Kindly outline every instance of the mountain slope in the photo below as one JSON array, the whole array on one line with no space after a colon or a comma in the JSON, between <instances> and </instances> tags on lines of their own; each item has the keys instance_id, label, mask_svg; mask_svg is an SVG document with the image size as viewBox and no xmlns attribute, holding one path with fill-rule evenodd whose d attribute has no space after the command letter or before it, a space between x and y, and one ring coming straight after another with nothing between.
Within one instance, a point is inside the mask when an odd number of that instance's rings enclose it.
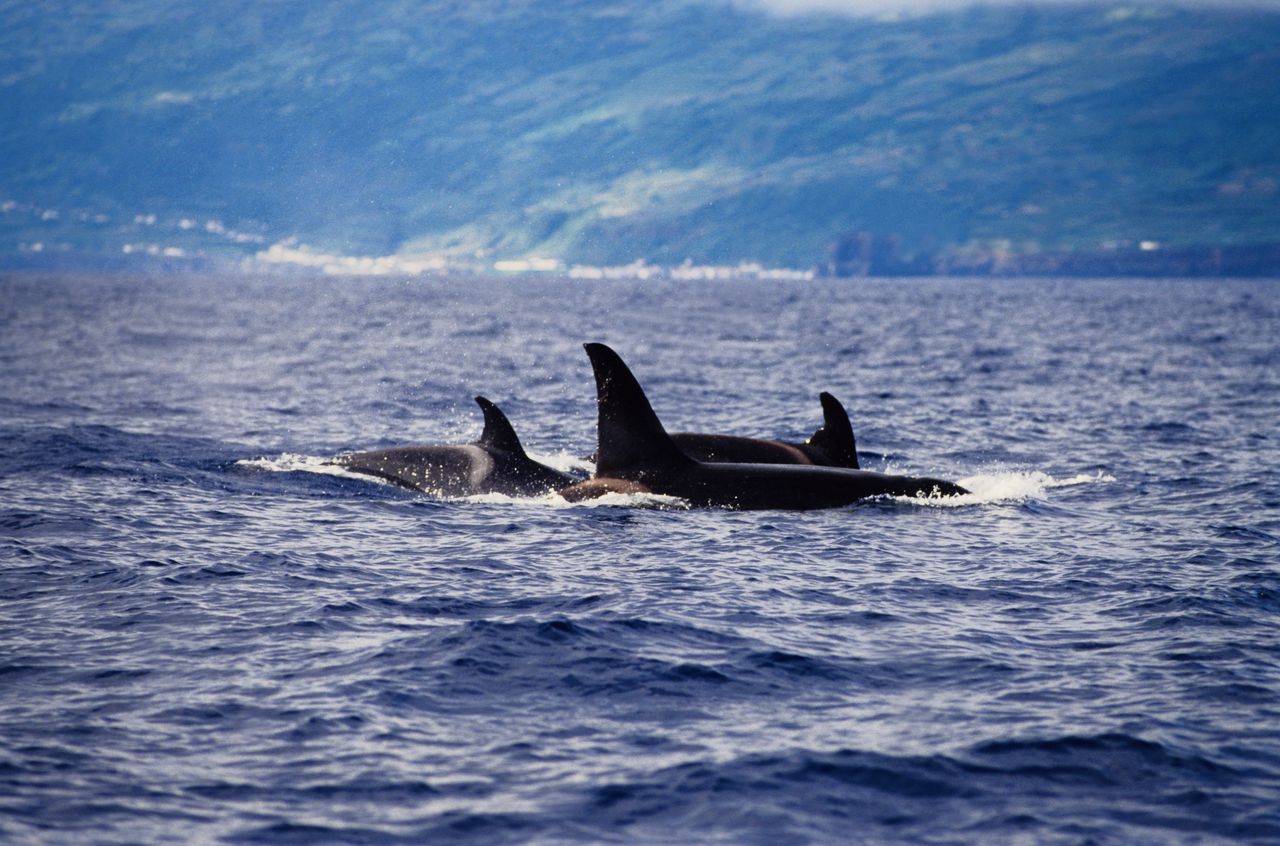
<instances>
[{"instance_id":1,"label":"mountain slope","mask_svg":"<svg viewBox=\"0 0 1280 846\"><path fill-rule=\"evenodd\" d=\"M128 2L64 3L4 4L0 17L0 198L17 202L0 220L0 253L36 239L110 253L137 236L137 214L210 219L268 242L292 236L316 248L345 253L436 252L500 257L539 254L586 262L755 260L798 266L814 264L835 236L854 230L897 236L905 251L1004 239L1020 249L1092 247L1102 241L1147 239L1175 245L1275 241L1279 232L1280 14L1103 6L981 9L895 21L815 16L776 18L712 0L461 2ZM252 238L237 244L192 226L184 236L193 250L253 250ZM76 211L43 220L21 210L53 206Z\"/></svg>"}]
</instances>

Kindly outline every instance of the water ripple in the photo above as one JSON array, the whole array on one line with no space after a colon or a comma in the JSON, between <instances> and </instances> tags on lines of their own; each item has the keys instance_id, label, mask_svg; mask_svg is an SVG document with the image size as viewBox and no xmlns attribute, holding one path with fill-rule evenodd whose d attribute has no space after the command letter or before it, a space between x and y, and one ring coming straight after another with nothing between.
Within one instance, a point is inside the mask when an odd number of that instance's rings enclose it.
<instances>
[{"instance_id":1,"label":"water ripple","mask_svg":"<svg viewBox=\"0 0 1280 846\"><path fill-rule=\"evenodd\" d=\"M1260 843L1280 840L1280 648L1276 634L1280 605L1275 317L1280 291L1273 283L890 281L712 285L424 280L0 279L7 302L40 310L40 338L0 334L0 616L0 838L7 842L910 843ZM474 393L500 400L530 451L575 468L594 442L594 389L580 342L603 339L625 353L671 426L803 440L817 426L817 391L831 390L849 407L867 466L960 477L975 493L960 503L882 501L829 511L740 513L624 499L601 508L499 498L447 502L322 469L324 458L349 448L472 440L479 432Z\"/></svg>"}]
</instances>

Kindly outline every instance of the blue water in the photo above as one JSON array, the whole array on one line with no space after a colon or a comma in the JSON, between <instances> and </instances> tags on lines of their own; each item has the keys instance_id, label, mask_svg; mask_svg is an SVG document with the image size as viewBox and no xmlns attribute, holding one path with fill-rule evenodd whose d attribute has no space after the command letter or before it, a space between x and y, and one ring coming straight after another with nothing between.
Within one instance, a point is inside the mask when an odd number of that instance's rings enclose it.
<instances>
[{"instance_id":1,"label":"blue water","mask_svg":"<svg viewBox=\"0 0 1280 846\"><path fill-rule=\"evenodd\" d=\"M0 277L0 842L45 843L1211 843L1280 842L1280 283L1267 282L943 281L687 284L543 281L80 278ZM604 505L492 497L448 502L324 470L319 462L344 450L470 440L481 430L472 395L483 392L503 406L531 453L569 469L594 447L594 385L581 342L606 341L628 360L669 428L803 439L821 422L817 392L830 389L849 407L866 467L962 479L975 493L959 505L889 500L809 513L694 510L641 498Z\"/></svg>"}]
</instances>

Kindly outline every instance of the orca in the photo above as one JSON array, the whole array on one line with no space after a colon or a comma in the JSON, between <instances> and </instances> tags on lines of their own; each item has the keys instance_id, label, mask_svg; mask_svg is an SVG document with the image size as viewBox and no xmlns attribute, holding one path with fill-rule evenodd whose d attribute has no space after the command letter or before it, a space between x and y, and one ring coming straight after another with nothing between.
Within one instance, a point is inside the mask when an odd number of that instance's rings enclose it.
<instances>
[{"instance_id":1,"label":"orca","mask_svg":"<svg viewBox=\"0 0 1280 846\"><path fill-rule=\"evenodd\" d=\"M683 432L670 433L671 438L686 455L699 461L729 463L805 464L859 469L854 433L843 405L831 393L821 392L820 397L824 412L824 425L809 439L803 443L718 434ZM594 453L585 459L595 463L596 457Z\"/></svg>"},{"instance_id":2,"label":"orca","mask_svg":"<svg viewBox=\"0 0 1280 846\"><path fill-rule=\"evenodd\" d=\"M915 496L954 496L969 492L953 482L933 478L898 476L857 469L818 466L751 463L719 463L700 461L687 455L667 433L634 375L616 352L604 344L590 343L584 345L593 368L597 389L597 466L594 478L563 488L559 495L570 501L581 501L612 492L657 494L678 497L693 505L739 509L809 509L837 507L878 495Z\"/></svg>"},{"instance_id":3,"label":"orca","mask_svg":"<svg viewBox=\"0 0 1280 846\"><path fill-rule=\"evenodd\" d=\"M409 489L440 496L451 497L496 493L512 496L536 496L552 492L573 484L578 479L528 458L506 415L493 403L482 395L474 398L484 412L484 429L478 440L470 444L402 447L340 455L330 463L353 472L377 477Z\"/></svg>"},{"instance_id":4,"label":"orca","mask_svg":"<svg viewBox=\"0 0 1280 846\"><path fill-rule=\"evenodd\" d=\"M841 403L830 393L822 392L819 396L824 414L824 424L804 443L726 435L683 432L670 433L671 438L686 455L702 462L792 464L828 466L859 469L855 437L846 411Z\"/></svg>"}]
</instances>

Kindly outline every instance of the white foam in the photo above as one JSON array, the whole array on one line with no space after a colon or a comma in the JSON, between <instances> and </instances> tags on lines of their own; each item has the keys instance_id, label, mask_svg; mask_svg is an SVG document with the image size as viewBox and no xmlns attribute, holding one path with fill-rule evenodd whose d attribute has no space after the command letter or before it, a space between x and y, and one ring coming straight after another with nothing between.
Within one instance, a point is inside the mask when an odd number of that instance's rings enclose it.
<instances>
[{"instance_id":1,"label":"white foam","mask_svg":"<svg viewBox=\"0 0 1280 846\"><path fill-rule=\"evenodd\" d=\"M1116 477L1099 471L1093 475L1085 474L1081 474L1062 480L1054 480L1050 479L1046 487L1053 488L1066 487L1087 484L1112 482L1116 481Z\"/></svg>"},{"instance_id":2,"label":"white foam","mask_svg":"<svg viewBox=\"0 0 1280 846\"><path fill-rule=\"evenodd\" d=\"M611 507L616 508L642 508L687 509L691 506L686 500L673 496L645 493L628 493L612 492L588 499L574 502L568 501L555 492L550 491L538 496L515 496L499 493L487 493L455 498L460 501L487 504L512 505L529 505L561 509Z\"/></svg>"},{"instance_id":3,"label":"white foam","mask_svg":"<svg viewBox=\"0 0 1280 846\"><path fill-rule=\"evenodd\" d=\"M610 492L587 500L571 503L555 494L554 498L562 505L568 507L597 507L654 508L687 510L691 507L687 500L675 496L647 493L632 493Z\"/></svg>"},{"instance_id":4,"label":"white foam","mask_svg":"<svg viewBox=\"0 0 1280 846\"><path fill-rule=\"evenodd\" d=\"M511 505L529 505L562 509L608 507L641 508L686 509L690 507L688 501L672 496L643 493L624 493L612 492L586 500L570 502L553 491L539 496L515 496L498 493L490 493L473 495L456 498L461 501L488 504Z\"/></svg>"},{"instance_id":5,"label":"white foam","mask_svg":"<svg viewBox=\"0 0 1280 846\"><path fill-rule=\"evenodd\" d=\"M237 466L248 467L271 472L307 472L369 482L392 484L375 476L355 473L332 463L334 457L323 457L289 453L284 453L274 458L265 457L250 459L242 459L236 462Z\"/></svg>"},{"instance_id":6,"label":"white foam","mask_svg":"<svg viewBox=\"0 0 1280 846\"><path fill-rule=\"evenodd\" d=\"M901 501L936 507L957 507L1008 502L1019 502L1043 497L1048 490L1087 484L1114 482L1115 477L1099 472L1095 474L1079 474L1063 479L1056 479L1041 471L999 471L988 473L977 474L956 480L958 484L969 490L969 494L958 496L920 497L896 497Z\"/></svg>"}]
</instances>

